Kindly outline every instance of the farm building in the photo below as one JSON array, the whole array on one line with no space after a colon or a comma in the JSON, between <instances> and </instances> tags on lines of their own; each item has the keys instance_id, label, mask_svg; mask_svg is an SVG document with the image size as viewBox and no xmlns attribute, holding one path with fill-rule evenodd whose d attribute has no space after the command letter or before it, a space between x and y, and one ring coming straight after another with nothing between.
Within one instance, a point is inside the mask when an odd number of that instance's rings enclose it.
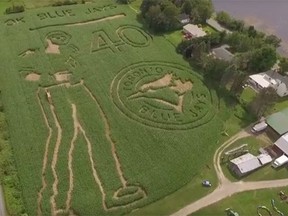
<instances>
[{"instance_id":1,"label":"farm building","mask_svg":"<svg viewBox=\"0 0 288 216\"><path fill-rule=\"evenodd\" d=\"M221 32L231 33L232 32L228 30L220 25L215 19L211 18L209 19L207 19L206 22L209 26L216 30L216 31Z\"/></svg>"},{"instance_id":2,"label":"farm building","mask_svg":"<svg viewBox=\"0 0 288 216\"><path fill-rule=\"evenodd\" d=\"M279 139L281 136L288 132L288 108L282 110L267 117L266 122L268 125L267 132L269 136L275 140Z\"/></svg>"},{"instance_id":3,"label":"farm building","mask_svg":"<svg viewBox=\"0 0 288 216\"><path fill-rule=\"evenodd\" d=\"M183 14L178 15L177 19L181 24L185 25L189 23L190 21L190 16L184 13L181 13Z\"/></svg>"},{"instance_id":4,"label":"farm building","mask_svg":"<svg viewBox=\"0 0 288 216\"><path fill-rule=\"evenodd\" d=\"M233 59L234 55L235 54L233 54L228 50L229 46L230 45L223 45L217 48L212 49L212 50L211 54L216 58L221 60L229 62Z\"/></svg>"},{"instance_id":5,"label":"farm building","mask_svg":"<svg viewBox=\"0 0 288 216\"><path fill-rule=\"evenodd\" d=\"M270 87L274 88L277 94L281 97L288 95L288 76L284 75L282 75L275 70L268 70L270 71L260 73L258 74L250 75L248 81L248 82L253 89L257 91L261 90L261 89Z\"/></svg>"},{"instance_id":6,"label":"farm building","mask_svg":"<svg viewBox=\"0 0 288 216\"><path fill-rule=\"evenodd\" d=\"M261 154L257 156L255 156L249 153L245 154L240 156L240 157L230 160L230 164L229 166L231 171L237 175L239 177L240 177L244 176L257 169L271 162L272 160L271 156L267 154Z\"/></svg>"},{"instance_id":7,"label":"farm building","mask_svg":"<svg viewBox=\"0 0 288 216\"><path fill-rule=\"evenodd\" d=\"M202 37L206 35L206 32L201 28L196 25L190 24L188 24L184 26L183 29L183 30L185 34L189 34L192 37Z\"/></svg>"},{"instance_id":8,"label":"farm building","mask_svg":"<svg viewBox=\"0 0 288 216\"><path fill-rule=\"evenodd\" d=\"M274 148L276 147L281 153L287 155L288 157L288 133L285 134L278 139L274 144Z\"/></svg>"}]
</instances>

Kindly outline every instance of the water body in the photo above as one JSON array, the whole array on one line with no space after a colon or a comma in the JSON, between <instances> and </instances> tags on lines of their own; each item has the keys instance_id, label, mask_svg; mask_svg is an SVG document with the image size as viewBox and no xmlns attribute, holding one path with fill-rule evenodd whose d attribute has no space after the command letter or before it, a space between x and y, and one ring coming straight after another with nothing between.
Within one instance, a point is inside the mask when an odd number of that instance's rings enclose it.
<instances>
[{"instance_id":1,"label":"water body","mask_svg":"<svg viewBox=\"0 0 288 216\"><path fill-rule=\"evenodd\" d=\"M284 55L288 56L288 4L288 0L212 0L214 4L216 11L222 10L227 12L236 18L244 20L247 24L254 25L258 29L263 31L269 34L274 34L282 39L281 48L279 48L279 52Z\"/></svg>"}]
</instances>

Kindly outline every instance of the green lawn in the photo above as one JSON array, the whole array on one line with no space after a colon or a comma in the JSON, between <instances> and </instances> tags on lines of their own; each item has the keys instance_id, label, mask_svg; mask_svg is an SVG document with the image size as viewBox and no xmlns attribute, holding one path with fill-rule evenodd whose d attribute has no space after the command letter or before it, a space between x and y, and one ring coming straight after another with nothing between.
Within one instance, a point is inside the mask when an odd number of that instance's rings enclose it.
<instances>
[{"instance_id":1,"label":"green lawn","mask_svg":"<svg viewBox=\"0 0 288 216\"><path fill-rule=\"evenodd\" d=\"M224 173L226 177L232 181L240 181L238 180L247 181L253 181L268 180L279 179L288 178L288 171L286 167L284 167L277 169L272 168L269 164L257 170L246 176L239 179L239 178L229 171L228 164L226 161L222 164L222 168ZM266 141L261 140L260 138L254 137L246 137L248 138L244 138L237 141L226 149L225 152L243 144L248 144L248 145L245 149L250 150L248 151L252 154L257 155L260 153L258 151L260 147L266 147L270 145L271 145L271 143ZM228 160L228 158L224 160Z\"/></svg>"},{"instance_id":2,"label":"green lawn","mask_svg":"<svg viewBox=\"0 0 288 216\"><path fill-rule=\"evenodd\" d=\"M251 102L252 102L255 97L256 97L257 93L250 87L246 87L243 91L240 97L240 101L243 105L247 105Z\"/></svg>"},{"instance_id":3,"label":"green lawn","mask_svg":"<svg viewBox=\"0 0 288 216\"><path fill-rule=\"evenodd\" d=\"M130 3L130 7L134 9L135 11L140 12L140 7L142 3L142 0L137 0L133 1Z\"/></svg>"},{"instance_id":4,"label":"green lawn","mask_svg":"<svg viewBox=\"0 0 288 216\"><path fill-rule=\"evenodd\" d=\"M268 115L271 114L278 112L288 107L288 100L286 96L285 98L284 98L273 106L267 113Z\"/></svg>"},{"instance_id":5,"label":"green lawn","mask_svg":"<svg viewBox=\"0 0 288 216\"><path fill-rule=\"evenodd\" d=\"M180 44L179 43L183 40L183 37L182 30L178 30L167 34L165 34L165 38L176 47Z\"/></svg>"},{"instance_id":6,"label":"green lawn","mask_svg":"<svg viewBox=\"0 0 288 216\"><path fill-rule=\"evenodd\" d=\"M240 193L232 196L205 208L194 213L190 216L226 216L225 209L230 208L239 213L240 216L257 215L257 206L266 206L271 211L273 215L278 215L273 209L271 203L271 199L275 199L275 205L280 211L286 215L288 211L288 203L281 200L278 194L281 190L287 194L288 194L287 188L279 188L275 189L269 189L253 191ZM260 213L264 216L269 215L264 211L260 209Z\"/></svg>"},{"instance_id":7,"label":"green lawn","mask_svg":"<svg viewBox=\"0 0 288 216\"><path fill-rule=\"evenodd\" d=\"M153 215L168 215L173 213L179 209L200 198L212 192L216 188L217 184L217 179L215 171L211 162L209 165L203 167L203 171L189 182L189 183L180 189L164 198L153 203L140 209L137 209L128 215L134 216ZM208 179L212 182L212 187L208 188L202 187L201 183L204 179Z\"/></svg>"}]
</instances>

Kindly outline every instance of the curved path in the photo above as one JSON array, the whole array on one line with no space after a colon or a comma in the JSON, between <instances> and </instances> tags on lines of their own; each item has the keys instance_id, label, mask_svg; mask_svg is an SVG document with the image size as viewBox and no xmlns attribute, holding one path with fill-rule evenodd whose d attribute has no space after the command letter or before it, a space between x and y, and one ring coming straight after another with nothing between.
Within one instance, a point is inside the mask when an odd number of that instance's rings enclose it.
<instances>
[{"instance_id":1,"label":"curved path","mask_svg":"<svg viewBox=\"0 0 288 216\"><path fill-rule=\"evenodd\" d=\"M7 215L6 210L4 196L2 187L0 184L0 215L3 216Z\"/></svg>"},{"instance_id":2,"label":"curved path","mask_svg":"<svg viewBox=\"0 0 288 216\"><path fill-rule=\"evenodd\" d=\"M240 131L240 132L233 136L217 149L213 159L214 165L217 175L219 183L217 188L213 192L202 198L186 206L175 213L171 216L182 216L191 214L201 209L219 201L234 194L241 192L252 190L268 188L281 187L288 186L288 179L265 181L245 182L241 181L237 182L232 182L226 178L222 170L220 163L221 155L226 148L237 140L252 135L248 132L250 131L250 127Z\"/></svg>"}]
</instances>

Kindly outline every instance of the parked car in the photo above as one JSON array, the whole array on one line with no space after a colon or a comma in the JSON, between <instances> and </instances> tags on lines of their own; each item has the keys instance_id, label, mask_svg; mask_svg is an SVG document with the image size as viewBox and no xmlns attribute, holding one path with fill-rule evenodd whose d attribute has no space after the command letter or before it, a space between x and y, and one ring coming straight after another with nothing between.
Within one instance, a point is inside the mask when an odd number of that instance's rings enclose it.
<instances>
[{"instance_id":1,"label":"parked car","mask_svg":"<svg viewBox=\"0 0 288 216\"><path fill-rule=\"evenodd\" d=\"M252 127L251 132L256 133L264 131L268 126L268 124L264 121L261 122L256 124Z\"/></svg>"},{"instance_id":2,"label":"parked car","mask_svg":"<svg viewBox=\"0 0 288 216\"><path fill-rule=\"evenodd\" d=\"M202 183L203 186L207 187L211 187L212 185L209 180L204 180Z\"/></svg>"}]
</instances>

